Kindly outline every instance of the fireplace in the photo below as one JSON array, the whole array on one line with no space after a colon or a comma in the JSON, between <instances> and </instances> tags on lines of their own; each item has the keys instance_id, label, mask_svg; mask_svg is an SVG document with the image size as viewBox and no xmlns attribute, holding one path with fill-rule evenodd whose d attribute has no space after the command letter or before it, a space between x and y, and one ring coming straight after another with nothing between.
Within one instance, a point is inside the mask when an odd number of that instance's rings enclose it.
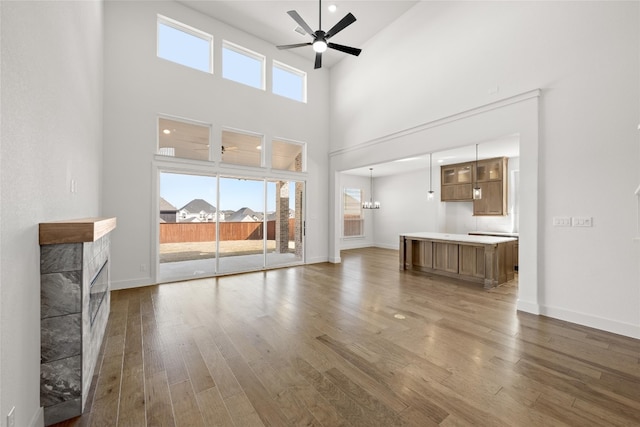
<instances>
[{"instance_id":1,"label":"fireplace","mask_svg":"<svg viewBox=\"0 0 640 427\"><path fill-rule=\"evenodd\" d=\"M41 321L41 384L40 401L44 411L45 425L49 425L83 414L108 319L110 306L110 235L110 231L115 228L115 218L97 218L40 224Z\"/></svg>"},{"instance_id":2,"label":"fireplace","mask_svg":"<svg viewBox=\"0 0 640 427\"><path fill-rule=\"evenodd\" d=\"M92 280L90 284L89 301L90 323L93 327L94 321L108 290L109 281L108 261L107 259L102 266L99 271Z\"/></svg>"}]
</instances>

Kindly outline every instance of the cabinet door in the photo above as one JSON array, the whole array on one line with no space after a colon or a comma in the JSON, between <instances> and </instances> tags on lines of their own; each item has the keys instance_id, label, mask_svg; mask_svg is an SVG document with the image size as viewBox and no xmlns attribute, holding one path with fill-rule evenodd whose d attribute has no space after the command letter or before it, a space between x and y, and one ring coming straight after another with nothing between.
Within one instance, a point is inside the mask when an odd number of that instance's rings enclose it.
<instances>
[{"instance_id":1,"label":"cabinet door","mask_svg":"<svg viewBox=\"0 0 640 427\"><path fill-rule=\"evenodd\" d=\"M434 263L433 268L439 270L455 273L458 273L458 244L434 242L433 244L434 256Z\"/></svg>"},{"instance_id":2,"label":"cabinet door","mask_svg":"<svg viewBox=\"0 0 640 427\"><path fill-rule=\"evenodd\" d=\"M495 159L491 159L480 161L477 166L476 171L476 178L478 182L494 181L503 179L503 166L504 158L497 158Z\"/></svg>"},{"instance_id":3,"label":"cabinet door","mask_svg":"<svg viewBox=\"0 0 640 427\"><path fill-rule=\"evenodd\" d=\"M416 240L412 242L412 266L431 268L433 264L432 257L432 242L428 241L422 241Z\"/></svg>"},{"instance_id":4,"label":"cabinet door","mask_svg":"<svg viewBox=\"0 0 640 427\"><path fill-rule=\"evenodd\" d=\"M503 181L491 181L489 182L480 182L476 184L482 189L482 198L474 200L474 215L506 215L506 194L503 194Z\"/></svg>"},{"instance_id":5,"label":"cabinet door","mask_svg":"<svg viewBox=\"0 0 640 427\"><path fill-rule=\"evenodd\" d=\"M467 183L471 183L472 181L472 166L468 164L456 167L456 183L460 184Z\"/></svg>"},{"instance_id":6,"label":"cabinet door","mask_svg":"<svg viewBox=\"0 0 640 427\"><path fill-rule=\"evenodd\" d=\"M456 182L456 168L454 167L442 167L441 170L441 181L442 185L448 185L455 184Z\"/></svg>"},{"instance_id":7,"label":"cabinet door","mask_svg":"<svg viewBox=\"0 0 640 427\"><path fill-rule=\"evenodd\" d=\"M475 277L484 278L485 274L484 251L484 247L469 246L465 245L459 245L459 274Z\"/></svg>"},{"instance_id":8,"label":"cabinet door","mask_svg":"<svg viewBox=\"0 0 640 427\"><path fill-rule=\"evenodd\" d=\"M441 191L441 201L472 201L472 184L458 184L452 185L442 186Z\"/></svg>"}]
</instances>

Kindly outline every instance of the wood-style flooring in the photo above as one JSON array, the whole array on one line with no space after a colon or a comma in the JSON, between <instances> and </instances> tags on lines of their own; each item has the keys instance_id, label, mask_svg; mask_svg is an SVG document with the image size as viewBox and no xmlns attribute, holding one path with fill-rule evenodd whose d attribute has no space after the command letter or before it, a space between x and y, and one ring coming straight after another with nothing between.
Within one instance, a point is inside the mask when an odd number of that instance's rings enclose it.
<instances>
[{"instance_id":1,"label":"wood-style flooring","mask_svg":"<svg viewBox=\"0 0 640 427\"><path fill-rule=\"evenodd\" d=\"M640 425L640 341L544 317L516 312L517 283L511 282L487 292L481 286L398 269L398 251L371 248L342 252L343 264L320 264L112 292L111 314L91 395L84 415L57 426L423 426L547 426L562 425L579 426Z\"/></svg>"}]
</instances>

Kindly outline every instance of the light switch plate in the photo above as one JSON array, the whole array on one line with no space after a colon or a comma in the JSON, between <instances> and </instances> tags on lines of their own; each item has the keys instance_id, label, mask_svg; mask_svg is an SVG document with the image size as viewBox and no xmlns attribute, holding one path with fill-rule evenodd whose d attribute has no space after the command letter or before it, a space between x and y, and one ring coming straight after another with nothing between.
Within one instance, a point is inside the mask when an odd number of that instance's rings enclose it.
<instances>
[{"instance_id":1,"label":"light switch plate","mask_svg":"<svg viewBox=\"0 0 640 427\"><path fill-rule=\"evenodd\" d=\"M575 227L592 227L592 217L572 217L572 226Z\"/></svg>"},{"instance_id":2,"label":"light switch plate","mask_svg":"<svg viewBox=\"0 0 640 427\"><path fill-rule=\"evenodd\" d=\"M553 226L558 227L569 227L573 224L572 223L571 217L553 217Z\"/></svg>"}]
</instances>

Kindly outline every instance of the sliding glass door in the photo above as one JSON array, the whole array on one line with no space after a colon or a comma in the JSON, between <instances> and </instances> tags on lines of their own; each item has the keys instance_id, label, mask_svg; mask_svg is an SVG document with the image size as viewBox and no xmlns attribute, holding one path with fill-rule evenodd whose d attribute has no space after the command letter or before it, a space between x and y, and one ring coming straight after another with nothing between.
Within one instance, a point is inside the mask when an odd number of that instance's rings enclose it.
<instances>
[{"instance_id":1,"label":"sliding glass door","mask_svg":"<svg viewBox=\"0 0 640 427\"><path fill-rule=\"evenodd\" d=\"M280 266L301 264L304 260L304 213L303 206L305 183L301 181L249 178L245 176L212 176L196 174L161 171L159 188L158 271L158 282L164 282L258 270Z\"/></svg>"},{"instance_id":2,"label":"sliding glass door","mask_svg":"<svg viewBox=\"0 0 640 427\"><path fill-rule=\"evenodd\" d=\"M216 223L218 216L216 205L217 177L213 176L167 172L160 172L159 223L159 255L158 280L162 282L202 276L209 276L216 274Z\"/></svg>"},{"instance_id":3,"label":"sliding glass door","mask_svg":"<svg viewBox=\"0 0 640 427\"><path fill-rule=\"evenodd\" d=\"M218 241L219 255L219 273L231 273L261 269L264 265L265 241L265 231L264 198L265 186L264 180L260 180L241 177L220 177L219 184L219 203L220 209L224 216L219 223L219 237Z\"/></svg>"}]
</instances>

